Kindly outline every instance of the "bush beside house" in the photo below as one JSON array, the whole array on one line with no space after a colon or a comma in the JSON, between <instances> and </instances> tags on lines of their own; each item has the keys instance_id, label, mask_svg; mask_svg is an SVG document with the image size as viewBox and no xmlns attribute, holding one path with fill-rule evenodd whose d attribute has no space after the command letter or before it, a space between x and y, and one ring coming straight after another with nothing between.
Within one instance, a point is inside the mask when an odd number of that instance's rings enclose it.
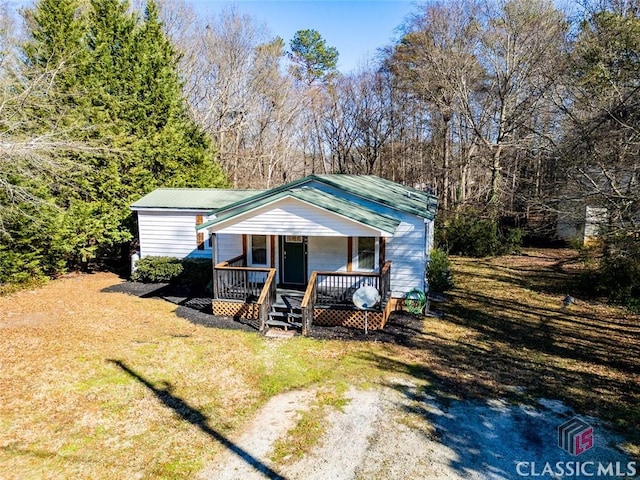
<instances>
[{"instance_id":1,"label":"bush beside house","mask_svg":"<svg viewBox=\"0 0 640 480\"><path fill-rule=\"evenodd\" d=\"M146 283L168 283L176 285L180 285L203 289L208 287L211 281L211 260L202 258L186 258L180 259L172 257L158 257L150 256L142 259L137 262L135 271L131 274L131 280Z\"/></svg>"}]
</instances>

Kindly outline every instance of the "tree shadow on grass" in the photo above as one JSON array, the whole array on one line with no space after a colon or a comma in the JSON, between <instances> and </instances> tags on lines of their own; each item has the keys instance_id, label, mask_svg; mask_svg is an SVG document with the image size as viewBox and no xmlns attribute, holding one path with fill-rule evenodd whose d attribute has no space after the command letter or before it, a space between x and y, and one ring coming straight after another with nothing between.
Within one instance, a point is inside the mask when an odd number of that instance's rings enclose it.
<instances>
[{"instance_id":1,"label":"tree shadow on grass","mask_svg":"<svg viewBox=\"0 0 640 480\"><path fill-rule=\"evenodd\" d=\"M450 297L443 319L426 319L423 335L415 339L415 346L411 351L414 362L407 362L370 353L364 356L383 370L402 373L421 381L440 399L455 398L483 400L501 398L522 403L537 404L539 398L559 399L580 413L601 417L611 422L635 444L640 446L640 343L640 318L631 316L611 318L600 318L589 313L543 308L527 304L525 299L519 302L497 299L482 293L457 290Z\"/></svg>"},{"instance_id":2,"label":"tree shadow on grass","mask_svg":"<svg viewBox=\"0 0 640 480\"><path fill-rule=\"evenodd\" d=\"M628 417L634 406L614 393L630 387L625 381L613 382L596 374L582 374L534 360L529 364L500 352L482 360L486 353L484 349L462 342L441 342L428 347L436 354L428 362L416 361L417 355L410 360L405 357L371 352L362 353L361 357L383 371L410 377L410 383L391 376L382 384L400 393L404 399L397 404L404 413L424 419L426 423L416 428L431 441L437 443L438 462L445 463L463 477L505 479L516 478L518 462L575 461L575 457L565 453L556 446L557 427L575 415L594 413L588 409L595 406L611 420L618 418L629 422L616 429L637 446L640 440L637 429L638 419ZM619 450L624 438L608 431L607 424L603 425L596 419L588 419L597 431L597 445L583 460L628 464L629 454ZM599 389L604 385L612 389L609 395L589 389L592 385Z\"/></svg>"},{"instance_id":3,"label":"tree shadow on grass","mask_svg":"<svg viewBox=\"0 0 640 480\"><path fill-rule=\"evenodd\" d=\"M562 415L591 415L604 420L624 436L636 453L640 446L640 317L602 309L591 309L585 304L562 308L560 296L556 308L545 298L530 299L532 289L552 296L559 292L567 277L561 262L549 261L544 265L527 264L524 258L487 260L477 269L475 260L456 274L465 276L459 287L448 294L444 319L425 319L423 331L409 348L382 353L366 352L361 356L381 370L411 378L410 385L393 381L385 385L403 394L406 411L427 419L434 429L426 433L455 453L450 459L450 466L461 472L477 471L492 478L514 478L513 466L503 462L504 453L500 444L478 449L484 443L491 445L489 435L500 437L503 443L515 442L537 459L551 441L538 432L552 432L562 421ZM619 459L617 450L603 447L597 455ZM479 417L485 423L480 427L470 426L469 417ZM552 457L563 452L552 444Z\"/></svg>"},{"instance_id":4,"label":"tree shadow on grass","mask_svg":"<svg viewBox=\"0 0 640 480\"><path fill-rule=\"evenodd\" d=\"M447 307L447 321L452 324L471 329L480 343L499 344L504 351L509 352L520 350L527 350L556 359L561 362L572 361L615 369L624 374L640 374L640 345L632 339L640 337L640 323L629 319L616 320L583 313L574 313L569 310L532 307L523 302L496 299L485 295L464 293L451 295L452 304Z\"/></svg>"},{"instance_id":5,"label":"tree shadow on grass","mask_svg":"<svg viewBox=\"0 0 640 480\"><path fill-rule=\"evenodd\" d=\"M141 375L133 370L120 360L107 359L107 361L115 365L147 388L167 407L171 409L184 420L195 426L235 454L257 471L262 473L265 477L270 479L287 480L283 476L215 430L208 425L208 417L179 397L171 393L171 385L168 385L164 388L158 388Z\"/></svg>"},{"instance_id":6,"label":"tree shadow on grass","mask_svg":"<svg viewBox=\"0 0 640 480\"><path fill-rule=\"evenodd\" d=\"M455 276L469 276L473 278L485 278L514 285L534 291L554 295L581 294L583 289L581 277L576 265L580 264L577 253L565 248L560 255L554 250L555 255L548 256L542 255L533 255L526 253L514 257L514 265L505 265L499 263L501 257L483 259L464 257L459 257L458 262L487 268L490 273L486 273L475 267L473 274L463 271L456 271Z\"/></svg>"}]
</instances>

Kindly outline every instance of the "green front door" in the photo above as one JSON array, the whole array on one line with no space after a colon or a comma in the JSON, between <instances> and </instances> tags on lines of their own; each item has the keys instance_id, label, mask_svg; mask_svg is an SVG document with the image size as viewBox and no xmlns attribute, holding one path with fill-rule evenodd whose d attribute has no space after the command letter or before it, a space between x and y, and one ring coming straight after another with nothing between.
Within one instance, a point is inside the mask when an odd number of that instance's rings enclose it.
<instances>
[{"instance_id":1,"label":"green front door","mask_svg":"<svg viewBox=\"0 0 640 480\"><path fill-rule=\"evenodd\" d=\"M306 237L298 236L281 236L282 254L282 284L302 285L306 284L307 275L306 254Z\"/></svg>"}]
</instances>

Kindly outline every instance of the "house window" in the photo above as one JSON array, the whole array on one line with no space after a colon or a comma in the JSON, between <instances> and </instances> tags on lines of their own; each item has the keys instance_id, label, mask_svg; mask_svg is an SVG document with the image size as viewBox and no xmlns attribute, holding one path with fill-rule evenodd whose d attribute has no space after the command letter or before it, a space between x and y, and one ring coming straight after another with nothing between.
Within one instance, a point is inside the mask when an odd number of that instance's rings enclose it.
<instances>
[{"instance_id":1,"label":"house window","mask_svg":"<svg viewBox=\"0 0 640 480\"><path fill-rule=\"evenodd\" d=\"M206 236L207 234L207 239L203 242L204 244L204 248L207 250L211 250L213 246L212 237L212 235L208 233L205 233Z\"/></svg>"},{"instance_id":2,"label":"house window","mask_svg":"<svg viewBox=\"0 0 640 480\"><path fill-rule=\"evenodd\" d=\"M267 235L252 235L251 238L251 265L267 265Z\"/></svg>"},{"instance_id":3,"label":"house window","mask_svg":"<svg viewBox=\"0 0 640 480\"><path fill-rule=\"evenodd\" d=\"M376 257L376 241L375 237L358 237L357 242L357 269L365 271L374 269Z\"/></svg>"}]
</instances>

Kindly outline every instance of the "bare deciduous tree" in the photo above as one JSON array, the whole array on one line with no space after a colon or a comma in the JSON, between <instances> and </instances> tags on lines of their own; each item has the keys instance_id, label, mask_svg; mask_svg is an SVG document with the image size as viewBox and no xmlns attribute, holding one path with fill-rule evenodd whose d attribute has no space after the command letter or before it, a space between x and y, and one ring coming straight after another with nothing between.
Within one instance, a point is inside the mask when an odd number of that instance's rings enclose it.
<instances>
[{"instance_id":1,"label":"bare deciduous tree","mask_svg":"<svg viewBox=\"0 0 640 480\"><path fill-rule=\"evenodd\" d=\"M293 80L281 71L281 62L284 57L284 41L278 38L270 38L264 26L256 23L250 16L240 14L236 9L223 11L219 16L203 20L194 20L188 24L190 36L175 36L183 54L181 65L186 90L194 116L212 137L221 163L235 187L270 186L276 179L295 172L295 163L289 161L295 157L295 147L297 120L302 109ZM184 27L177 30L184 32Z\"/></svg>"}]
</instances>

